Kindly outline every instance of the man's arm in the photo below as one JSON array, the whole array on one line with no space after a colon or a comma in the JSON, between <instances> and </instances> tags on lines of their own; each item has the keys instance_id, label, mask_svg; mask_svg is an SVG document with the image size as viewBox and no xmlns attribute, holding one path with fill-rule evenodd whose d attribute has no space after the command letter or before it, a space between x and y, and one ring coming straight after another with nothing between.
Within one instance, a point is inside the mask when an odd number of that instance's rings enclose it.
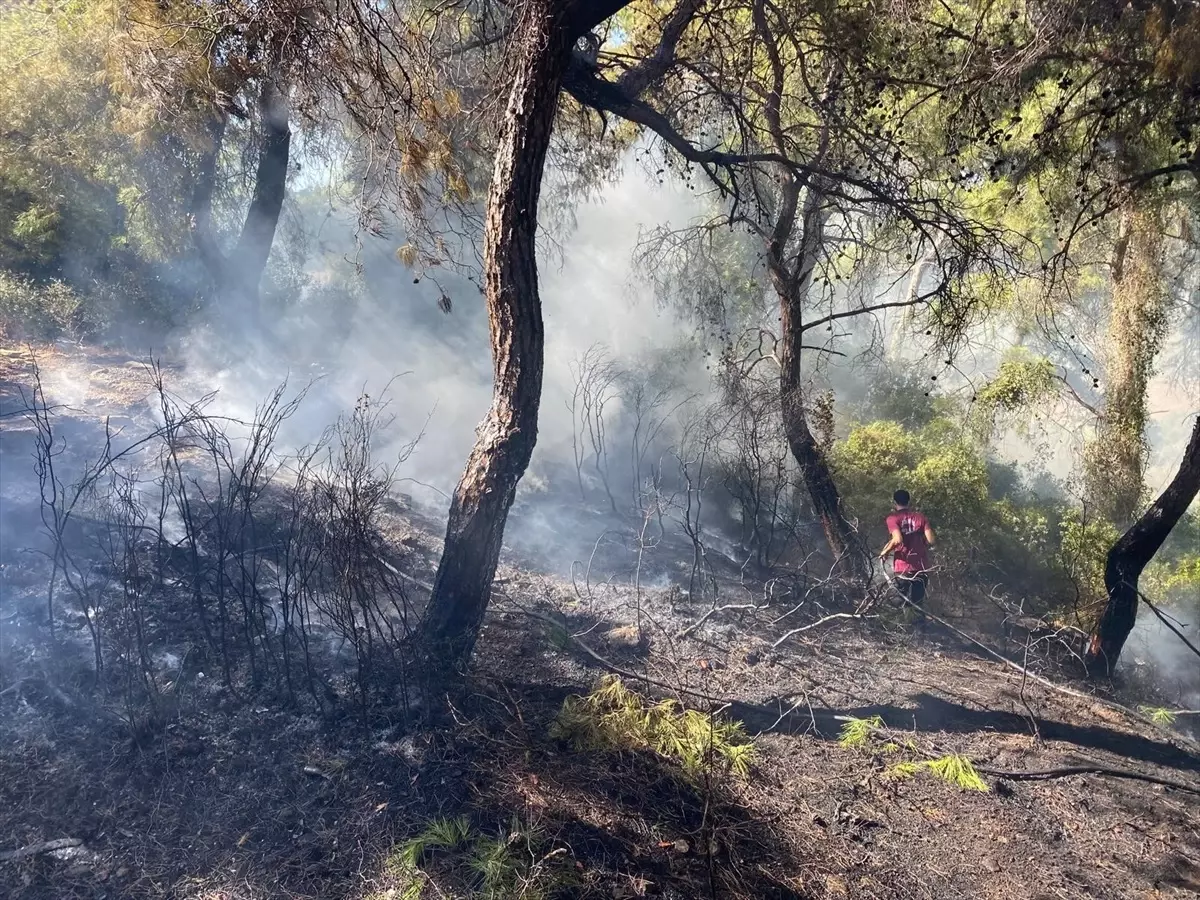
<instances>
[{"instance_id":1,"label":"man's arm","mask_svg":"<svg viewBox=\"0 0 1200 900\"><path fill-rule=\"evenodd\" d=\"M890 529L891 538L879 554L880 560L884 559L898 548L903 545L903 537L898 526Z\"/></svg>"},{"instance_id":2,"label":"man's arm","mask_svg":"<svg viewBox=\"0 0 1200 900\"><path fill-rule=\"evenodd\" d=\"M924 534L927 544L930 548L934 547L936 540L936 535L931 525L927 523L924 529Z\"/></svg>"}]
</instances>

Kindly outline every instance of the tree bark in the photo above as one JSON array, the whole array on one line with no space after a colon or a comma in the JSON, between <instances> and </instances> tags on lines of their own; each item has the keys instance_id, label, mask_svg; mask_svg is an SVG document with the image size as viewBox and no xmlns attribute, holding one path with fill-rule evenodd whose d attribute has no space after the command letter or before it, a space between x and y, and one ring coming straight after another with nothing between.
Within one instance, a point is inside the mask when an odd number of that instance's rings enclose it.
<instances>
[{"instance_id":1,"label":"tree bark","mask_svg":"<svg viewBox=\"0 0 1200 900\"><path fill-rule=\"evenodd\" d=\"M1122 530L1133 522L1142 500L1148 447L1145 435L1148 416L1147 387L1164 333L1168 297L1161 273L1163 242L1161 226L1149 210L1133 207L1125 213L1113 267L1113 290L1104 365L1104 401L1095 439L1086 448L1084 462L1086 493L1091 505Z\"/></svg>"},{"instance_id":2,"label":"tree bark","mask_svg":"<svg viewBox=\"0 0 1200 900\"><path fill-rule=\"evenodd\" d=\"M286 86L269 77L262 84L259 103L261 131L258 162L252 199L232 259L232 277L248 297L257 298L259 286L271 250L285 195L290 152L290 134Z\"/></svg>"},{"instance_id":3,"label":"tree bark","mask_svg":"<svg viewBox=\"0 0 1200 900\"><path fill-rule=\"evenodd\" d=\"M252 197L237 244L228 256L221 251L212 226L212 203L215 190L218 162L223 145L229 114L223 110L215 112L209 126L208 145L199 161L190 209L191 228L199 256L220 292L249 302L255 313L259 286L272 246L286 192L286 182L290 157L290 134L286 87L268 77L260 89L260 125L259 156Z\"/></svg>"},{"instance_id":4,"label":"tree bark","mask_svg":"<svg viewBox=\"0 0 1200 900\"><path fill-rule=\"evenodd\" d=\"M795 272L789 277L772 270L772 279L780 301L780 340L779 351L781 408L784 431L790 449L799 466L801 474L828 543L840 567L861 579L869 576L869 565L858 535L842 513L841 498L825 455L814 436L807 420L804 385L801 363L803 328L803 302L807 295L824 237L825 212L822 208L824 200L817 183L808 186L802 217L803 231ZM784 215L791 219L795 217L795 201L787 202L790 185L785 191ZM777 268L770 261L779 255L774 244L768 251L769 270Z\"/></svg>"},{"instance_id":5,"label":"tree bark","mask_svg":"<svg viewBox=\"0 0 1200 900\"><path fill-rule=\"evenodd\" d=\"M1170 484L1157 499L1111 548L1106 561L1105 580L1108 602L1092 634L1084 660L1090 675L1110 674L1119 658L1123 646L1134 626L1138 604L1138 582L1141 574L1200 491L1200 418L1198 416L1180 466Z\"/></svg>"},{"instance_id":6,"label":"tree bark","mask_svg":"<svg viewBox=\"0 0 1200 900\"><path fill-rule=\"evenodd\" d=\"M520 7L512 69L513 79L497 150L487 205L484 271L494 370L493 402L490 411L477 430L477 440L453 496L444 546L423 626L431 664L443 674L461 673L469 662L486 612L507 518L518 482L528 466L536 441L543 370L544 335L535 252L538 201L562 75L574 41L565 4L552 0L531 0Z\"/></svg>"}]
</instances>

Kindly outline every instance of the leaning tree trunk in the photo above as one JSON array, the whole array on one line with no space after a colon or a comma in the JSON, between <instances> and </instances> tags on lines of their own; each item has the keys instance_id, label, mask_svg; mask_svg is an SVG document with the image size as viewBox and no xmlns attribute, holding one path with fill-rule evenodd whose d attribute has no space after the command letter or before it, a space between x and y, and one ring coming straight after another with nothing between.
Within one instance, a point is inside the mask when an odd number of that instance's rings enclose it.
<instances>
[{"instance_id":1,"label":"leaning tree trunk","mask_svg":"<svg viewBox=\"0 0 1200 900\"><path fill-rule=\"evenodd\" d=\"M544 164L550 140L560 84L572 42L561 3L550 0L531 0L518 13L516 49L512 59L513 79L499 141L487 204L484 272L494 368L493 400L452 500L444 547L424 622L424 635L432 655L431 663L447 673L462 672L471 657L489 599L507 517L518 482L528 466L536 441L543 368L544 335L535 256L536 217Z\"/></svg>"},{"instance_id":2,"label":"leaning tree trunk","mask_svg":"<svg viewBox=\"0 0 1200 900\"><path fill-rule=\"evenodd\" d=\"M270 253L285 197L291 140L286 86L267 78L261 87L259 101L260 123L259 152L252 197L237 244L229 256L221 252L212 227L212 203L215 190L218 160L223 146L228 118L226 110L216 111L209 123L206 147L199 160L189 214L191 228L200 258L221 294L253 314L257 313L258 288Z\"/></svg>"},{"instance_id":3,"label":"leaning tree trunk","mask_svg":"<svg viewBox=\"0 0 1200 900\"><path fill-rule=\"evenodd\" d=\"M1121 537L1109 551L1106 564L1105 579L1108 602L1092 634L1085 656L1085 663L1090 674L1101 675L1111 672L1135 623L1138 601L1138 582L1141 574L1200 491L1200 416L1193 429L1179 469L1170 484L1151 506Z\"/></svg>"},{"instance_id":4,"label":"leaning tree trunk","mask_svg":"<svg viewBox=\"0 0 1200 900\"><path fill-rule=\"evenodd\" d=\"M869 577L869 565L858 534L843 514L840 495L825 454L812 432L807 417L801 360L803 331L802 311L824 237L825 214L822 208L824 199L817 184L809 185L803 212L803 232L795 272L786 272L783 266L772 266L771 262L779 256L776 244L768 252L769 268L773 268L772 280L780 301L780 342L779 349L781 406L784 431L790 449L795 459L828 543L840 566L859 578ZM794 206L789 214L786 187L783 215L794 216Z\"/></svg>"},{"instance_id":5,"label":"leaning tree trunk","mask_svg":"<svg viewBox=\"0 0 1200 900\"><path fill-rule=\"evenodd\" d=\"M267 263L285 198L291 139L286 86L269 77L262 84L259 106L261 130L258 161L253 194L238 242L231 259L231 278L248 299L256 299L261 279Z\"/></svg>"},{"instance_id":6,"label":"leaning tree trunk","mask_svg":"<svg viewBox=\"0 0 1200 900\"><path fill-rule=\"evenodd\" d=\"M1129 527L1142 501L1148 446L1145 434L1148 416L1147 387L1164 332L1168 294L1162 278L1163 232L1154 215L1144 208L1134 208L1126 213L1113 267L1113 289L1104 362L1104 401L1096 436L1085 449L1084 468L1086 492L1090 505L1121 529Z\"/></svg>"}]
</instances>

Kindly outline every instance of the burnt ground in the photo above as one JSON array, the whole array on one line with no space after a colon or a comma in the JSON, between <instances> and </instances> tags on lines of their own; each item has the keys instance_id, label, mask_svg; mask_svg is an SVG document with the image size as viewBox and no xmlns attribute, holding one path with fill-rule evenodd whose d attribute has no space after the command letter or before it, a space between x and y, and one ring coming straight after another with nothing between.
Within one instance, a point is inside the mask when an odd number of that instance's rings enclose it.
<instances>
[{"instance_id":1,"label":"burnt ground","mask_svg":"<svg viewBox=\"0 0 1200 900\"><path fill-rule=\"evenodd\" d=\"M71 654L81 622L65 622L55 643L44 635L45 565L29 551L37 521L28 505L26 437L11 417L0 432L6 527L0 552L0 851L35 850L17 859L0 857L0 896L17 898L373 898L402 896L394 850L437 816L465 815L480 835L538 831L539 857L562 874L558 895L574 897L903 898L1188 898L1200 891L1200 794L1146 780L1060 771L1099 767L1200 789L1200 759L1190 741L1110 705L1120 686L1072 686L1103 697L1070 696L1027 679L949 631L917 634L883 603L867 619L831 619L774 646L784 634L844 608L802 604L732 570L723 572L722 604L758 606L715 615L681 637L711 606L692 602L679 588L685 574L668 546L634 591L627 559L598 566L590 586L518 565L533 552L509 550L465 693L456 700L433 694L411 707L337 715L215 678L200 679L150 740L134 741L113 704L86 687L86 654ZM735 718L753 735L761 757L747 779L712 768L689 780L671 760L643 751L577 751L548 734L563 701L615 669L636 690ZM431 577L440 539L436 521L395 505L383 529L416 593ZM894 761L950 754L968 757L990 790L968 791L930 776L889 777ZM91 382L120 401L126 363L117 358L89 361ZM838 742L847 718L878 717L883 729L859 747ZM943 592L931 599L933 611L961 614ZM1066 685L1069 673L1037 659L1040 671ZM38 847L55 839L70 839L60 850ZM1049 771L1043 780L1011 774ZM0 403L11 404L11 379Z\"/></svg>"}]
</instances>

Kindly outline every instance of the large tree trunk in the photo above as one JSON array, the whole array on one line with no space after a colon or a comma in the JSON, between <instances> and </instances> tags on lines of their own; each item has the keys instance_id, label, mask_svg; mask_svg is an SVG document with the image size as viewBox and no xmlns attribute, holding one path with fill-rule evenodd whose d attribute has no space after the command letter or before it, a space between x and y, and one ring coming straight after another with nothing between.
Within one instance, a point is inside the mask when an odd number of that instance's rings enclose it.
<instances>
[{"instance_id":1,"label":"large tree trunk","mask_svg":"<svg viewBox=\"0 0 1200 900\"><path fill-rule=\"evenodd\" d=\"M1124 644L1135 623L1138 601L1138 582L1141 574L1200 491L1200 418L1198 416L1178 471L1169 485L1151 506L1122 536L1109 551L1106 564L1105 577L1108 603L1093 632L1085 656L1088 672L1094 675L1110 673L1116 664Z\"/></svg>"},{"instance_id":2,"label":"large tree trunk","mask_svg":"<svg viewBox=\"0 0 1200 900\"><path fill-rule=\"evenodd\" d=\"M1128 528L1142 502L1148 447L1145 435L1147 420L1147 387L1165 327L1168 294L1162 276L1163 234L1155 215L1146 209L1133 207L1124 216L1113 267L1113 289L1104 362L1104 402L1096 436L1086 449L1084 463L1086 494L1092 506L1120 528Z\"/></svg>"},{"instance_id":3,"label":"large tree trunk","mask_svg":"<svg viewBox=\"0 0 1200 900\"><path fill-rule=\"evenodd\" d=\"M544 335L535 254L535 236L539 195L561 79L572 44L563 4L550 0L534 0L521 4L511 71L513 80L499 142L487 204L484 271L494 367L493 401L453 497L443 551L424 622L424 632L434 665L446 672L461 672L469 661L487 608L507 517L518 482L528 466L536 441L543 368Z\"/></svg>"}]
</instances>

